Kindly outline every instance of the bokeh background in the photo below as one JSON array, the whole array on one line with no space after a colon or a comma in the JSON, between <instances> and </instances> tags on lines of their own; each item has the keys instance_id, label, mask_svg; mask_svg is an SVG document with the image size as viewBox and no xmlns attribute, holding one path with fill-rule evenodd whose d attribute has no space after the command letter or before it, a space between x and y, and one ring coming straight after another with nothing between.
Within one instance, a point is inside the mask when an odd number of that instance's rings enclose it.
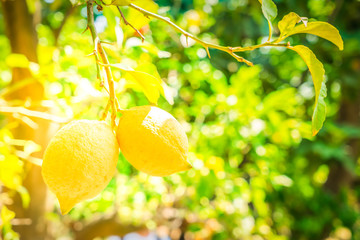
<instances>
[{"instance_id":1,"label":"bokeh background","mask_svg":"<svg viewBox=\"0 0 360 240\"><path fill-rule=\"evenodd\" d=\"M327 103L327 118L323 128L316 137L311 137L311 118L314 100L314 92L311 77L305 64L295 52L282 49L264 48L245 53L245 57L256 64L252 68L237 62L225 53L210 49L211 60L200 45L188 43L166 24L155 20L149 21L124 8L125 16L146 36L143 45L132 29L123 25L116 9L105 7L102 12L96 11L96 26L101 39L110 43L104 46L112 63L120 62L151 73L160 75L168 85L174 99L173 106L162 97L157 105L175 116L186 130L190 145L189 161L194 165L193 170L163 178L151 177L135 170L120 154L117 173L105 190L94 199L79 204L67 215L61 216L56 198L45 187L40 172L42 154L50 138L63 124L72 119L99 119L109 98L97 79L95 59L86 55L94 51L90 33L86 31L86 5L72 7L68 0L2 0L0 8L0 231L2 239L118 239L131 232L137 232L127 238L139 240L139 236L162 239L332 239L360 239L360 2L356 0L275 0L279 13L274 23L276 36L278 21L291 10L302 16L331 23L338 28L344 41L344 50L340 51L331 43L312 35L297 35L289 39L292 45L303 44L311 48L325 67L328 92ZM231 46L245 46L257 44L266 40L269 31L257 0L159 0L156 7L148 1L143 1L153 10L172 19L177 24L203 39ZM115 70L116 92L122 108L149 104L137 83L124 79L119 71Z\"/></svg>"}]
</instances>

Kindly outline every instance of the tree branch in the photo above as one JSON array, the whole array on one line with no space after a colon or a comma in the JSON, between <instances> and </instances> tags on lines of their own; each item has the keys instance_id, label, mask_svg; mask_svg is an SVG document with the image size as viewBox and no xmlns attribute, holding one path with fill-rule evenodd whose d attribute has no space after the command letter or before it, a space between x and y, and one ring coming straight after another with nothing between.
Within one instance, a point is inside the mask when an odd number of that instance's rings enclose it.
<instances>
[{"instance_id":1,"label":"tree branch","mask_svg":"<svg viewBox=\"0 0 360 240\"><path fill-rule=\"evenodd\" d=\"M232 47L228 47L222 46L215 44L206 42L196 37L190 33L184 30L170 20L169 18L158 15L154 13L150 12L131 3L128 5L133 8L142 13L145 17L149 17L150 16L157 19L165 22L177 31L183 34L186 38L190 38L202 45L206 50L208 54L209 58L211 57L208 49L211 48L220 50L226 52L232 56L238 61L240 62L244 62L250 66L254 64L249 61L235 54Z\"/></svg>"},{"instance_id":2,"label":"tree branch","mask_svg":"<svg viewBox=\"0 0 360 240\"><path fill-rule=\"evenodd\" d=\"M66 123L70 121L70 119L63 118L50 114L43 112L35 111L27 109L23 107L16 107L0 106L0 113L4 113L11 114L16 113L30 117L32 117L47 120L54 122L61 123Z\"/></svg>"},{"instance_id":3,"label":"tree branch","mask_svg":"<svg viewBox=\"0 0 360 240\"><path fill-rule=\"evenodd\" d=\"M133 26L133 25L128 22L120 9L118 5L117 8L126 26L127 25L128 25L136 31L139 35L142 40L143 43L145 39L145 38L140 31Z\"/></svg>"},{"instance_id":4,"label":"tree branch","mask_svg":"<svg viewBox=\"0 0 360 240\"><path fill-rule=\"evenodd\" d=\"M177 31L183 34L186 38L190 38L192 39L203 46L206 50L209 57L210 59L209 48L211 48L216 49L221 51L226 52L236 59L237 61L246 63L248 65L252 67L253 63L234 53L238 52L251 51L261 47L271 46L274 47L286 47L289 45L287 44L278 43L272 42L268 42L253 46L245 47L238 47L222 46L215 44L206 42L196 37L190 33L186 31L171 21L170 19L148 11L131 3L130 2L129 6L138 11L142 13L145 17L149 17L150 16L166 23L176 30Z\"/></svg>"}]
</instances>

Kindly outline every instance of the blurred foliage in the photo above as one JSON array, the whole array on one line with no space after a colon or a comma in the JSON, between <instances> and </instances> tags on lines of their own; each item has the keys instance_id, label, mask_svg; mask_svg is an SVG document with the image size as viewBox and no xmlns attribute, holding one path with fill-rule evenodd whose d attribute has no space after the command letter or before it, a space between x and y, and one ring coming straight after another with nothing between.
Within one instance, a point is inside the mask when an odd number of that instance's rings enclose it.
<instances>
[{"instance_id":1,"label":"blurred foliage","mask_svg":"<svg viewBox=\"0 0 360 240\"><path fill-rule=\"evenodd\" d=\"M73 235L69 222L85 224L100 216L115 213L121 223L165 231L173 239L245 239L360 239L359 178L359 151L354 150L353 142L359 141L360 135L359 123L348 118L341 110L359 99L360 87L360 36L359 1L291 0L277 0L278 12L277 22L290 11L322 21L328 21L338 28L344 40L345 49L340 53L331 43L314 36L305 34L289 38L291 44L303 44L311 47L325 66L328 92L327 103L327 120L316 138L311 136L311 118L314 94L311 78L306 65L296 53L284 49L264 48L244 53L243 56L255 63L253 68L237 62L225 53L210 49L211 60L200 45L189 44L163 22L153 20L147 25L138 26L145 37L144 44L132 29L121 22L116 7L107 7L101 12L96 11L96 26L102 40L113 43L103 45L109 56L110 62L126 64L134 69L146 69L163 79L168 85L167 93L175 100L173 106L164 98L159 99L159 106L174 115L186 129L190 145L189 161L194 165L193 170L163 178L151 177L137 171L120 155L118 172L105 190L94 199L79 204L66 216L59 216L58 203L53 200L53 208L46 216L55 238ZM12 78L11 67L28 66L34 77L44 84L47 102L57 109L57 115L70 118L98 119L107 102L108 94L99 86L94 58L86 56L94 50L89 32L82 33L86 27L86 6L72 7L67 0L41 0L41 20L37 25L39 63L30 63L22 56L11 54L9 42L4 32L4 25L0 23L0 60L0 94L4 94ZM180 26L203 39L212 39L223 45L244 46L258 44L267 39L268 24L262 13L258 1L238 0L158 0L159 13L169 17ZM25 169L12 144L18 140L12 138L5 115L0 115L0 185L18 192ZM116 84L116 94L122 108L148 104L147 98L136 81L127 81L119 70L114 68L113 73ZM16 239L16 234L11 229L12 212L3 205L0 228L5 239ZM0 195L1 203L11 206L11 190ZM137 18L131 10L125 8L124 13L128 20ZM345 168L347 176L337 173L339 167ZM23 189L23 201L26 206L26 191ZM351 183L341 180L348 177L352 179ZM274 32L278 31L274 23Z\"/></svg>"}]
</instances>

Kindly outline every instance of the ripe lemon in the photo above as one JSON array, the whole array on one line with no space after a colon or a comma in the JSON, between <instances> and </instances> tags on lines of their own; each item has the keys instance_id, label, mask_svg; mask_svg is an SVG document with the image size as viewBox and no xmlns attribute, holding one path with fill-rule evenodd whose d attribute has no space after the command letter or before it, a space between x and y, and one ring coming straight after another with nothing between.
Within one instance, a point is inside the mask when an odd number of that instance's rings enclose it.
<instances>
[{"instance_id":1,"label":"ripe lemon","mask_svg":"<svg viewBox=\"0 0 360 240\"><path fill-rule=\"evenodd\" d=\"M81 201L94 197L105 188L115 173L119 150L118 144L115 136L110 126L104 122L93 120L78 120L68 124L59 130L51 140L45 152L42 167L42 174L45 182L53 193L57 196L62 214L68 213L73 207L73 206Z\"/></svg>"},{"instance_id":2,"label":"ripe lemon","mask_svg":"<svg viewBox=\"0 0 360 240\"><path fill-rule=\"evenodd\" d=\"M123 110L119 123L117 131L117 137L121 151L126 159L137 169L153 176L166 176L181 171L189 170L192 166L187 162L188 148L188 140L185 132L177 120L170 114L159 108L151 106L139 106L127 110Z\"/></svg>"}]
</instances>

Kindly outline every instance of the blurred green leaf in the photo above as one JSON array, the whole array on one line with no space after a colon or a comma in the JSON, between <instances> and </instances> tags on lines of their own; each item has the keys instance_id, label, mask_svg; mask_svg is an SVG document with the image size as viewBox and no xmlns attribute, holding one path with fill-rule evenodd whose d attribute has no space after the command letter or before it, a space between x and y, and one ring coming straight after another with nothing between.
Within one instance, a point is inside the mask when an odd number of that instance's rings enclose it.
<instances>
[{"instance_id":1,"label":"blurred green leaf","mask_svg":"<svg viewBox=\"0 0 360 240\"><path fill-rule=\"evenodd\" d=\"M266 19L270 22L274 20L276 18L277 14L277 8L275 4L272 0L259 0L262 6L262 11Z\"/></svg>"},{"instance_id":2,"label":"blurred green leaf","mask_svg":"<svg viewBox=\"0 0 360 240\"><path fill-rule=\"evenodd\" d=\"M87 1L85 0L70 0L71 4L74 6L76 6L86 4Z\"/></svg>"}]
</instances>

